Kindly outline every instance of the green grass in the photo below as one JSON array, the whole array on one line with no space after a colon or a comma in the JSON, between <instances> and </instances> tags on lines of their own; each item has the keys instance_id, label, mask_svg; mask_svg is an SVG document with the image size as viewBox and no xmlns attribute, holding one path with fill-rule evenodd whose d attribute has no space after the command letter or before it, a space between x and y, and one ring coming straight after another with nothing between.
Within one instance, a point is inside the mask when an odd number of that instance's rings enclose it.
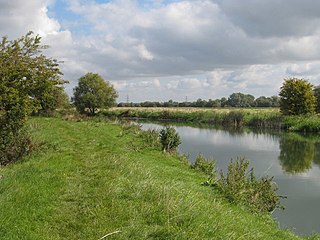
<instances>
[{"instance_id":1,"label":"green grass","mask_svg":"<svg viewBox=\"0 0 320 240\"><path fill-rule=\"evenodd\" d=\"M86 121L76 122L50 118L32 118L30 122L34 138L45 143L44 147L21 162L0 168L0 239L98 239L109 233L114 233L104 239L275 239L301 239L288 231L279 230L270 215L252 214L243 207L227 203L222 196L209 187L200 186L206 176L192 169L176 157L148 147L142 140L134 129L126 128L110 123L101 123Z\"/></svg>"},{"instance_id":2,"label":"green grass","mask_svg":"<svg viewBox=\"0 0 320 240\"><path fill-rule=\"evenodd\" d=\"M128 108L113 108L103 112L100 114L110 117L116 117L121 118L125 117L132 118L138 118L156 120L169 120L173 121L184 122L212 124L227 127L251 127L259 129L268 129L277 130L281 129L300 132L320 132L320 117L317 115L295 116L283 116L278 108L217 108L204 108L206 109L198 108L148 108L136 107L132 108L126 107Z\"/></svg>"}]
</instances>

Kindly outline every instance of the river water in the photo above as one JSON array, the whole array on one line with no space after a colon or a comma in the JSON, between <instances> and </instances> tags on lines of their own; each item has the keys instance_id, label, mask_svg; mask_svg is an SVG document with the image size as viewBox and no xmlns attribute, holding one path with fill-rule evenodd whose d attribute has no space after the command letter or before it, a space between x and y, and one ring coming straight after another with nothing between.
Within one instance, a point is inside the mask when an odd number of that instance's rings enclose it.
<instances>
[{"instance_id":1,"label":"river water","mask_svg":"<svg viewBox=\"0 0 320 240\"><path fill-rule=\"evenodd\" d=\"M208 158L215 159L217 168L225 171L231 159L237 159L237 157L246 157L250 162L250 166L254 168L255 175L258 177L265 176L274 176L274 179L279 188L278 195L284 195L288 198L281 200L281 204L285 206L285 210L275 210L273 216L279 224L280 228L288 228L300 235L309 235L316 232L320 233L320 142L320 137L316 135L301 135L294 133L259 133L249 130L238 130L236 131L224 130L208 127L194 127L169 124L174 126L180 136L182 143L177 150L181 153L188 154L191 162L195 160L196 156L200 153ZM143 129L161 129L163 126L159 124L147 123L140 123Z\"/></svg>"}]
</instances>

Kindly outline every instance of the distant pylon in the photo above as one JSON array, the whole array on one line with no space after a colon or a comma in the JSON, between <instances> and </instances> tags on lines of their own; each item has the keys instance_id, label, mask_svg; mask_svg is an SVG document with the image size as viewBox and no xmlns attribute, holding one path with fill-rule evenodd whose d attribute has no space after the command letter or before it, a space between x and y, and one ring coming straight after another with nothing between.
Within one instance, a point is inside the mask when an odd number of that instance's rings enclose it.
<instances>
[{"instance_id":1,"label":"distant pylon","mask_svg":"<svg viewBox=\"0 0 320 240\"><path fill-rule=\"evenodd\" d=\"M129 103L129 95L126 95L126 102Z\"/></svg>"},{"instance_id":2,"label":"distant pylon","mask_svg":"<svg viewBox=\"0 0 320 240\"><path fill-rule=\"evenodd\" d=\"M185 98L185 102L188 102L188 97L186 96Z\"/></svg>"}]
</instances>

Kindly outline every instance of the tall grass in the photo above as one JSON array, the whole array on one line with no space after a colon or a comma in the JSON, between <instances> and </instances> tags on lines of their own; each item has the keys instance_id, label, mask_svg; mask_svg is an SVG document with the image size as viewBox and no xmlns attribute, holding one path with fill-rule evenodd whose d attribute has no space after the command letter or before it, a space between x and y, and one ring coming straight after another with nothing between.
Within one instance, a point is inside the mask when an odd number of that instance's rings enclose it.
<instances>
[{"instance_id":1,"label":"tall grass","mask_svg":"<svg viewBox=\"0 0 320 240\"><path fill-rule=\"evenodd\" d=\"M283 116L279 111L279 109L209 109L187 108L114 108L102 113L105 116L123 118L138 118L156 120L168 120L182 122L202 123L218 125L229 127L244 127L246 126L261 129L282 129L291 131L316 132L320 132L320 117L316 115L296 116Z\"/></svg>"}]
</instances>

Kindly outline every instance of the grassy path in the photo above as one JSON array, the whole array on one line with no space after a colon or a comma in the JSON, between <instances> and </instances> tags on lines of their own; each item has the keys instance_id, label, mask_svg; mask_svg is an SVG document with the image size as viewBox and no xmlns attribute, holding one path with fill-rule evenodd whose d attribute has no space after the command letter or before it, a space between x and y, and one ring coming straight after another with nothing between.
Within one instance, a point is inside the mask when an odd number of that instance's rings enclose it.
<instances>
[{"instance_id":1,"label":"grassy path","mask_svg":"<svg viewBox=\"0 0 320 240\"><path fill-rule=\"evenodd\" d=\"M98 239L110 233L105 239L265 239L300 239L289 232L280 230L269 216L251 214L237 206L228 204L210 188L201 186L205 176L194 171L174 157L147 147L137 135L123 129L119 126L107 123L65 121L57 119L35 118L30 121L35 138L46 143L46 149L36 153L19 163L0 168L0 239Z\"/></svg>"}]
</instances>

